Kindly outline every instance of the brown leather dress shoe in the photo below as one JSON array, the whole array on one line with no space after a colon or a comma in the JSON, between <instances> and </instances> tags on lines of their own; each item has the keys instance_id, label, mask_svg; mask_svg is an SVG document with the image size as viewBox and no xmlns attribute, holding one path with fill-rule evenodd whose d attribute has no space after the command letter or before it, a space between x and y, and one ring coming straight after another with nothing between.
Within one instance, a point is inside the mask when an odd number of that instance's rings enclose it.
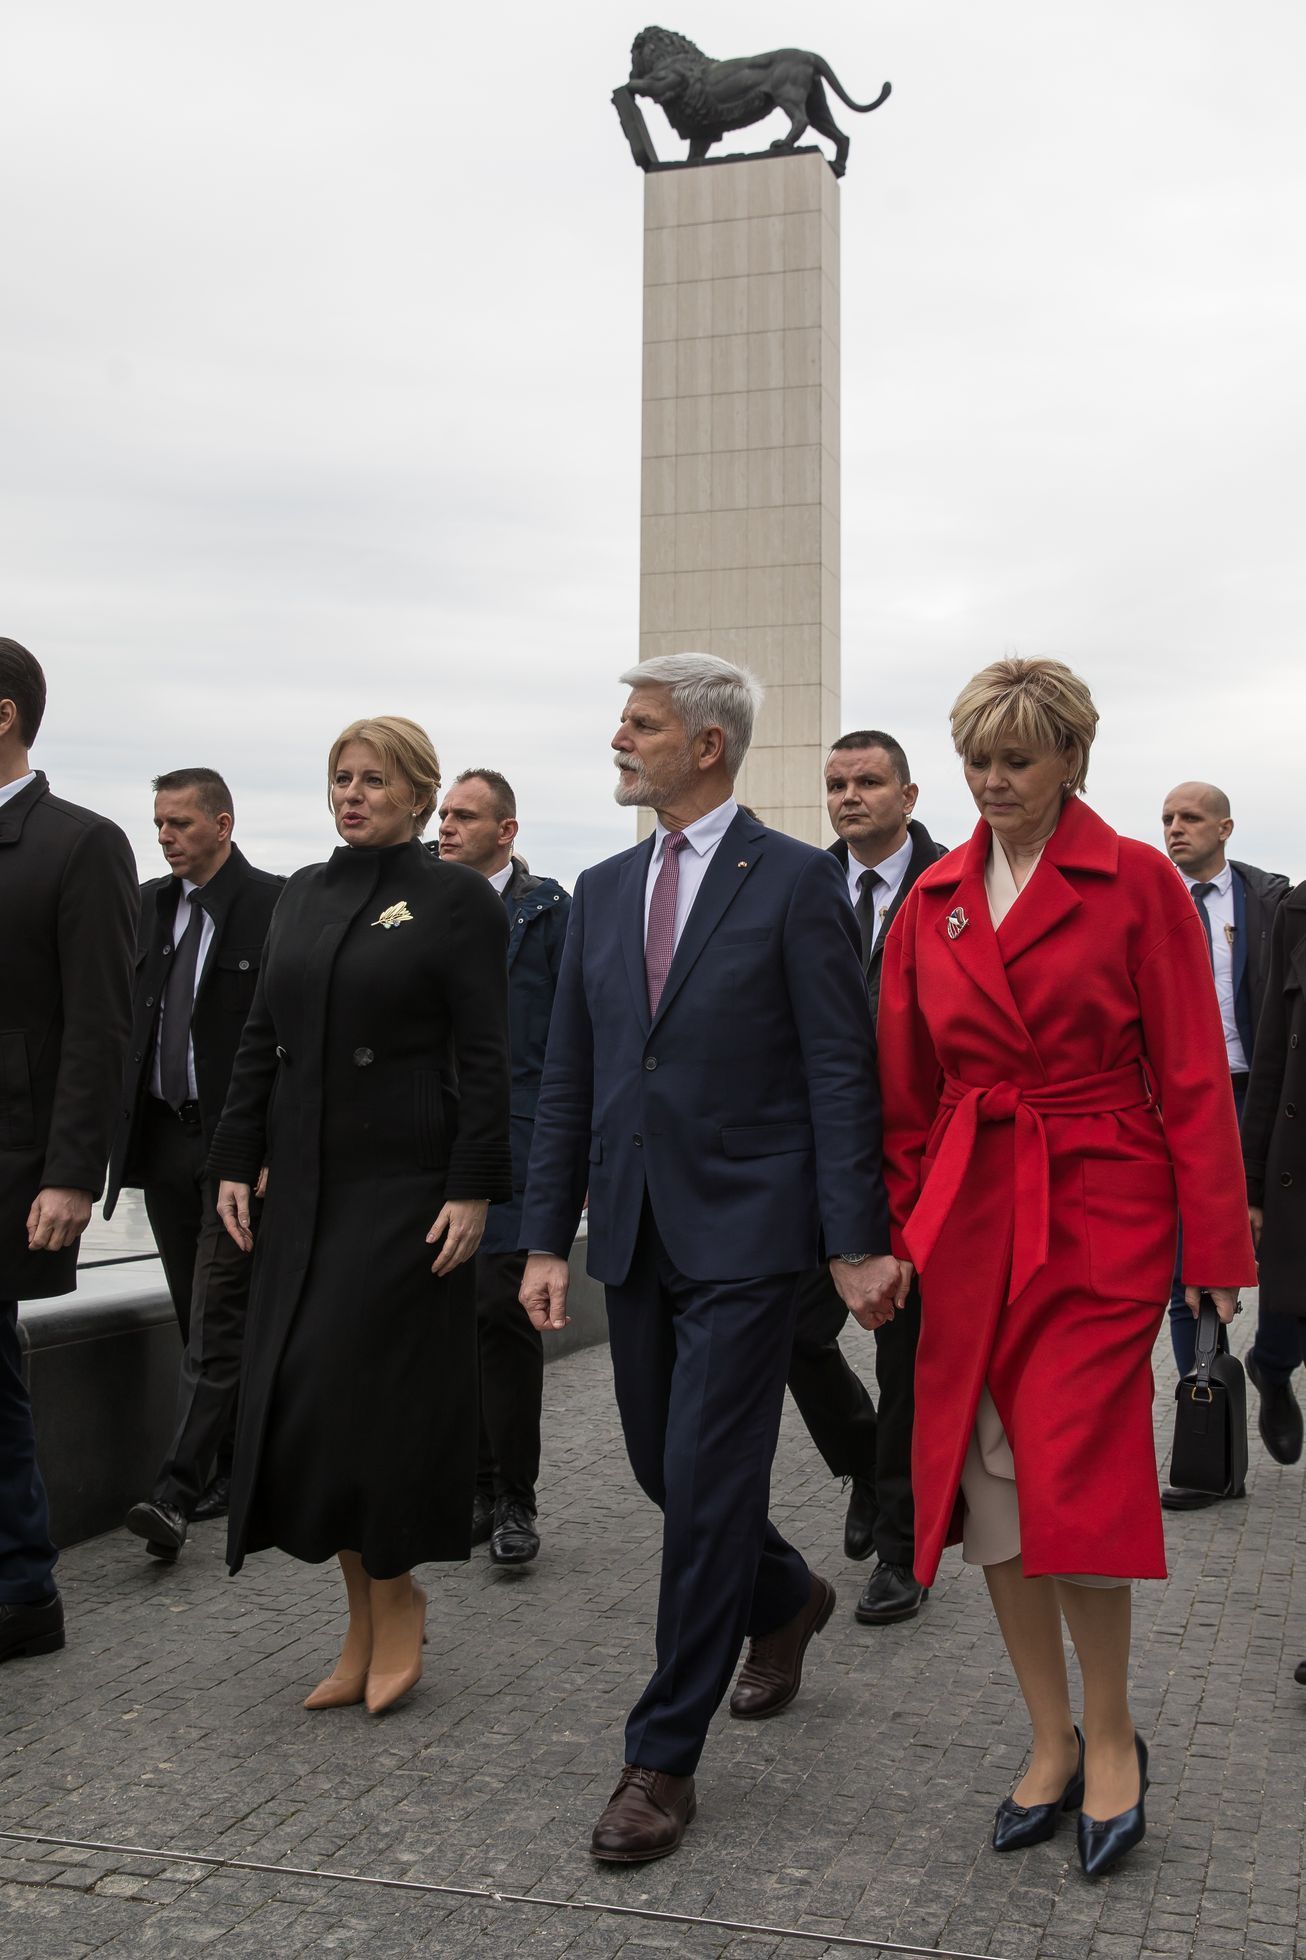
<instances>
[{"instance_id":1,"label":"brown leather dress shoe","mask_svg":"<svg viewBox=\"0 0 1306 1960\"><path fill-rule=\"evenodd\" d=\"M590 1851L595 1858L606 1862L641 1863L674 1853L697 1810L693 1777L676 1776L637 1765L626 1764L611 1798L593 1830Z\"/></svg>"},{"instance_id":2,"label":"brown leather dress shoe","mask_svg":"<svg viewBox=\"0 0 1306 1960\"><path fill-rule=\"evenodd\" d=\"M794 1619L772 1633L752 1638L729 1705L730 1715L743 1719L759 1719L777 1714L793 1701L801 1684L803 1658L810 1639L827 1624L837 1600L832 1584L812 1573L809 1601Z\"/></svg>"}]
</instances>

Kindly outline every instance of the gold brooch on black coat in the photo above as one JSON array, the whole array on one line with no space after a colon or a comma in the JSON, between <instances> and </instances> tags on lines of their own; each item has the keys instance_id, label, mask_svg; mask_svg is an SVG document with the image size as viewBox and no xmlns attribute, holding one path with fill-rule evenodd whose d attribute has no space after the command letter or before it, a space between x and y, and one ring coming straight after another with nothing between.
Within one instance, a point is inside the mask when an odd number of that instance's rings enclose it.
<instances>
[{"instance_id":1,"label":"gold brooch on black coat","mask_svg":"<svg viewBox=\"0 0 1306 1960\"><path fill-rule=\"evenodd\" d=\"M406 901L399 901L384 909L371 925L380 926L387 930L413 920L413 914L409 911Z\"/></svg>"}]
</instances>

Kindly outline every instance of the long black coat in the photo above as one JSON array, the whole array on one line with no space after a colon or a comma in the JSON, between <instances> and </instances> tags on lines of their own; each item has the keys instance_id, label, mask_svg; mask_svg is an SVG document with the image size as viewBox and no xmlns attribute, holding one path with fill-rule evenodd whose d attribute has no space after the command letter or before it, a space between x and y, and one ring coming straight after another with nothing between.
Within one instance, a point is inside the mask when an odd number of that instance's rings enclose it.
<instances>
[{"instance_id":1,"label":"long black coat","mask_svg":"<svg viewBox=\"0 0 1306 1960\"><path fill-rule=\"evenodd\" d=\"M378 851L346 848L289 880L271 925L260 979L209 1158L210 1173L251 1183L265 1161L270 1175L251 1279L227 1547L233 1572L248 1552L275 1545L310 1563L356 1549L372 1577L393 1577L422 1561L468 1556L478 1418L473 1263L437 1281L426 1235L446 1198L510 1198L506 921L503 903L480 873L438 861L416 842Z\"/></svg>"},{"instance_id":2,"label":"long black coat","mask_svg":"<svg viewBox=\"0 0 1306 1960\"><path fill-rule=\"evenodd\" d=\"M197 988L190 1022L202 1135L210 1141L225 1102L237 1048L254 995L271 917L285 882L281 877L255 868L234 845L227 860L204 888L204 910L214 921L214 932ZM137 1159L142 1112L149 1087L162 993L172 951L173 928L182 887L182 880L167 874L143 884L132 1005L132 1031L109 1170L104 1215L111 1218L121 1188L141 1183Z\"/></svg>"},{"instance_id":3,"label":"long black coat","mask_svg":"<svg viewBox=\"0 0 1306 1960\"><path fill-rule=\"evenodd\" d=\"M1281 903L1274 919L1264 998L1243 1114L1242 1134L1249 1203L1264 1209L1264 1229L1259 1253L1261 1304L1265 1309L1306 1319L1306 884L1298 884Z\"/></svg>"},{"instance_id":4,"label":"long black coat","mask_svg":"<svg viewBox=\"0 0 1306 1960\"><path fill-rule=\"evenodd\" d=\"M0 1299L46 1298L72 1291L76 1283L77 1243L59 1253L27 1252L26 1221L33 1200L41 1188L70 1188L98 1197L104 1180L130 1026L131 982L138 904L137 874L132 852L122 832L105 818L51 795L43 772L0 808Z\"/></svg>"}]
</instances>

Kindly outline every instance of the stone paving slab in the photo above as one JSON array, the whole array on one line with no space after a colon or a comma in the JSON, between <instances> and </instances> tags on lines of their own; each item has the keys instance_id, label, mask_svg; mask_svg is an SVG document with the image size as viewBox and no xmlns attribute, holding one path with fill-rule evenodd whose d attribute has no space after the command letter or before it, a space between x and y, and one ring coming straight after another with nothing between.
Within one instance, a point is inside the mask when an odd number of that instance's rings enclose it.
<instances>
[{"instance_id":1,"label":"stone paving slab","mask_svg":"<svg viewBox=\"0 0 1306 1960\"><path fill-rule=\"evenodd\" d=\"M541 1560L525 1573L498 1572L481 1551L464 1567L431 1569L428 1668L419 1690L379 1720L358 1709L309 1714L299 1702L333 1662L342 1600L333 1571L260 1555L233 1582L224 1575L222 1526L199 1526L177 1566L159 1566L124 1532L73 1548L60 1563L71 1637L65 1654L0 1670L0 1828L137 1848L116 1853L0 1838L0 1955L5 1960L87 1954L178 1955L221 1945L223 1957L312 1954L593 1960L851 1954L838 1935L1027 1960L1302 1959L1306 1804L1306 1694L1290 1678L1306 1647L1303 1470L1274 1465L1254 1436L1247 1501L1168 1519L1170 1580L1136 1588L1135 1708L1153 1749L1148 1841L1117 1874L1091 1887L1078 1871L1072 1829L1023 1855L997 1859L987 1845L993 1810L1020 1769L1027 1731L980 1579L950 1554L920 1620L883 1631L857 1627L851 1610L868 1570L841 1558L842 1500L791 1408L786 1414L772 1492L775 1521L840 1588L835 1618L811 1650L801 1699L774 1723L716 1722L699 1777L699 1818L677 1857L639 1870L595 1867L584 1844L620 1766L625 1712L649 1671L659 1546L658 1519L628 1474L602 1349L572 1356L547 1370ZM580 1899L788 1929L806 1939L567 1910ZM521 1905L357 1885L346 1874L525 1895ZM254 1872L161 1857L166 1851L310 1868L315 1877ZM1173 1372L1163 1343L1157 1351L1159 1458L1168 1452ZM853 1332L847 1350L865 1368L871 1343Z\"/></svg>"}]
</instances>

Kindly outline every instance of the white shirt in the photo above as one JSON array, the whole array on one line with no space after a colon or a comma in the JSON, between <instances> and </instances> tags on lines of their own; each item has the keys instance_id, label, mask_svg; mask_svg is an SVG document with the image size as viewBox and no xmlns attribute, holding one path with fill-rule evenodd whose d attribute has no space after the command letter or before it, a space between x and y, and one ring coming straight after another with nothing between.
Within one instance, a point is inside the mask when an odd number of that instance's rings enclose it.
<instances>
[{"instance_id":1,"label":"white shirt","mask_svg":"<svg viewBox=\"0 0 1306 1960\"><path fill-rule=\"evenodd\" d=\"M871 888L876 907L875 930L872 936L872 946L877 942L907 871L913 851L913 841L909 836L905 843L889 857L869 869L870 877L881 882ZM869 870L855 858L850 848L848 857L847 874L850 896L855 910L858 902L860 882Z\"/></svg>"},{"instance_id":2,"label":"white shirt","mask_svg":"<svg viewBox=\"0 0 1306 1960\"><path fill-rule=\"evenodd\" d=\"M502 896L514 870L512 859L499 871L488 875L488 880L496 892Z\"/></svg>"},{"instance_id":3,"label":"white shirt","mask_svg":"<svg viewBox=\"0 0 1306 1960\"><path fill-rule=\"evenodd\" d=\"M715 851L739 811L737 801L731 796L721 805L685 828L683 832L689 848L680 852L678 859L678 882L673 947L677 947L694 901L702 884ZM665 842L669 833L659 819L656 826L654 847L646 879L644 917L644 935L646 944L653 889L662 864Z\"/></svg>"},{"instance_id":4,"label":"white shirt","mask_svg":"<svg viewBox=\"0 0 1306 1960\"><path fill-rule=\"evenodd\" d=\"M182 890L173 926L173 955L175 959L178 946L195 918L200 921L201 936L196 966L194 992L197 993L204 966L215 932L214 921L204 908L189 905L189 894L199 888L191 881L182 879ZM166 997L161 999L151 1071L150 1093L162 1100L161 1061L163 1021L166 1010ZM197 1086L194 1063L193 1043L188 1040L187 1055L188 1092L191 1100L197 1099Z\"/></svg>"},{"instance_id":5,"label":"white shirt","mask_svg":"<svg viewBox=\"0 0 1306 1960\"><path fill-rule=\"evenodd\" d=\"M1211 947L1213 972L1225 1037L1230 1073L1245 1073L1249 1066L1237 1025L1234 979L1234 953L1235 921L1232 866L1226 861L1220 872L1211 880L1196 880L1181 872L1191 894L1198 883L1212 883L1216 889L1206 896L1202 904L1211 923Z\"/></svg>"},{"instance_id":6,"label":"white shirt","mask_svg":"<svg viewBox=\"0 0 1306 1960\"><path fill-rule=\"evenodd\" d=\"M35 780L36 772L31 771L26 774L5 785L0 787L0 807L5 804Z\"/></svg>"}]
</instances>

